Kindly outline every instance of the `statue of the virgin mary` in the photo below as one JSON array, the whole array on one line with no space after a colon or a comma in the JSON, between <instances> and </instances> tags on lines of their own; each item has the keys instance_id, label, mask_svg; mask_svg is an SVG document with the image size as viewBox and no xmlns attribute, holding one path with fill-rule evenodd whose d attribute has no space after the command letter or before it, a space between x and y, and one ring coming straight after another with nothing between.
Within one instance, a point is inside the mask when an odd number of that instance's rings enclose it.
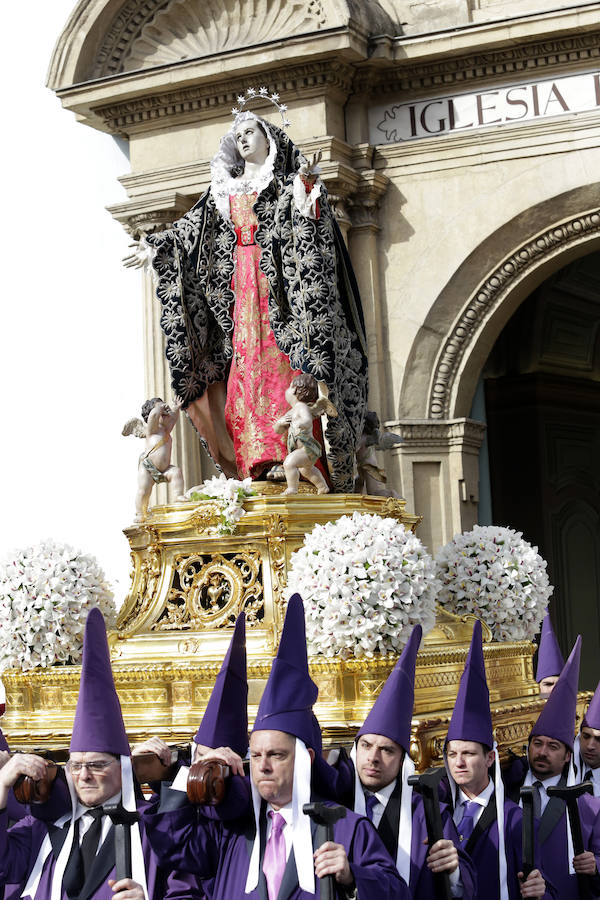
<instances>
[{"instance_id":1,"label":"statue of the virgin mary","mask_svg":"<svg viewBox=\"0 0 600 900\"><path fill-rule=\"evenodd\" d=\"M347 252L315 166L308 163L282 129L244 109L240 110L211 163L211 185L194 207L168 230L146 237L153 250L153 262L173 389L215 461L228 476L260 478L287 454L284 438L273 431L273 424L288 410L284 394L295 374L303 372L314 376L339 412L337 417L328 419L325 435L329 475L334 491L353 491L354 452L359 442L366 409L367 385L366 343L359 295Z\"/></svg>"}]
</instances>

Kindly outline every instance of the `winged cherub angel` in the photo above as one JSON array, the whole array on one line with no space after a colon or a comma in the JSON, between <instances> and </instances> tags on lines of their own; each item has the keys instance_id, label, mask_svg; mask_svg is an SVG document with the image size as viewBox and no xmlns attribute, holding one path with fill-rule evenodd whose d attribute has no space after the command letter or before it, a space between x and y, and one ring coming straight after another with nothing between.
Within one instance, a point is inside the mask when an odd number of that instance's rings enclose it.
<instances>
[{"instance_id":1,"label":"winged cherub angel","mask_svg":"<svg viewBox=\"0 0 600 900\"><path fill-rule=\"evenodd\" d=\"M281 434L288 430L287 445L288 454L285 458L283 464L287 485L284 494L294 494L298 492L300 474L316 486L318 495L328 493L330 489L324 477L314 463L321 457L322 447L313 434L313 420L323 414L333 417L338 415L336 407L325 397L318 397L318 386L316 380L308 374L300 374L294 378L285 393L285 398L291 409L274 423L274 429L277 434Z\"/></svg>"},{"instance_id":2,"label":"winged cherub angel","mask_svg":"<svg viewBox=\"0 0 600 900\"><path fill-rule=\"evenodd\" d=\"M171 483L178 500L186 500L183 496L184 489L182 472L179 467L171 464L172 440L171 433L179 416L181 406L180 402L172 409L160 398L152 398L144 403L141 411L142 419L134 418L127 421L122 430L122 435L126 436L133 435L140 438L145 438L145 448L139 459L138 476L138 487L136 495L136 512L135 521L142 521L146 518L151 491L154 484Z\"/></svg>"}]
</instances>

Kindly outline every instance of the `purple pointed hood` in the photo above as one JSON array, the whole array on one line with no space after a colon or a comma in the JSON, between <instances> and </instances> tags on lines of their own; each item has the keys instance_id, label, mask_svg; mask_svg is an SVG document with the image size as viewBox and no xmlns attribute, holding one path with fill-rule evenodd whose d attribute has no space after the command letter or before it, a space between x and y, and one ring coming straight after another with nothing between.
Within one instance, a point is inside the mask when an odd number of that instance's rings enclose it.
<instances>
[{"instance_id":1,"label":"purple pointed hood","mask_svg":"<svg viewBox=\"0 0 600 900\"><path fill-rule=\"evenodd\" d=\"M394 668L388 677L371 710L357 734L355 740L365 734L374 734L381 735L396 742L409 754L412 718L414 703L414 684L416 659L422 636L422 627L416 624Z\"/></svg>"},{"instance_id":2,"label":"purple pointed hood","mask_svg":"<svg viewBox=\"0 0 600 900\"><path fill-rule=\"evenodd\" d=\"M9 751L9 746L3 733L1 729L0 730L0 751Z\"/></svg>"},{"instance_id":3,"label":"purple pointed hood","mask_svg":"<svg viewBox=\"0 0 600 900\"><path fill-rule=\"evenodd\" d=\"M538 654L536 676L536 682L540 683L543 678L560 675L565 664L553 628L549 613L547 612L544 618L542 626Z\"/></svg>"},{"instance_id":4,"label":"purple pointed hood","mask_svg":"<svg viewBox=\"0 0 600 900\"><path fill-rule=\"evenodd\" d=\"M200 725L194 738L194 742L213 748L229 746L243 758L247 753L248 737L247 699L248 695L245 629L245 616L242 612L237 618L230 644L214 686Z\"/></svg>"},{"instance_id":5,"label":"purple pointed hood","mask_svg":"<svg viewBox=\"0 0 600 900\"><path fill-rule=\"evenodd\" d=\"M95 751L130 756L130 750L124 726L120 704L114 684L104 619L99 609L94 608L89 611L85 626L83 656L79 692L70 747L70 752L86 752Z\"/></svg>"},{"instance_id":6,"label":"purple pointed hood","mask_svg":"<svg viewBox=\"0 0 600 900\"><path fill-rule=\"evenodd\" d=\"M316 736L313 707L318 695L318 690L309 673L306 641L304 607L300 594L294 594L289 600L279 646L262 696L253 730L276 730L288 733L299 738L309 747L314 748Z\"/></svg>"},{"instance_id":7,"label":"purple pointed hood","mask_svg":"<svg viewBox=\"0 0 600 900\"><path fill-rule=\"evenodd\" d=\"M582 721L582 727L588 727L596 730L600 730L600 682L599 682Z\"/></svg>"},{"instance_id":8,"label":"purple pointed hood","mask_svg":"<svg viewBox=\"0 0 600 900\"><path fill-rule=\"evenodd\" d=\"M491 749L494 743L493 732L482 644L482 633L481 622L477 620L474 627L471 643L466 659L451 720L449 726L446 742L453 740L475 741L485 745Z\"/></svg>"},{"instance_id":9,"label":"purple pointed hood","mask_svg":"<svg viewBox=\"0 0 600 900\"><path fill-rule=\"evenodd\" d=\"M569 749L573 750L577 698L581 644L581 636L578 636L570 655L563 669L557 682L547 700L531 732L529 737L543 735L563 742Z\"/></svg>"}]
</instances>

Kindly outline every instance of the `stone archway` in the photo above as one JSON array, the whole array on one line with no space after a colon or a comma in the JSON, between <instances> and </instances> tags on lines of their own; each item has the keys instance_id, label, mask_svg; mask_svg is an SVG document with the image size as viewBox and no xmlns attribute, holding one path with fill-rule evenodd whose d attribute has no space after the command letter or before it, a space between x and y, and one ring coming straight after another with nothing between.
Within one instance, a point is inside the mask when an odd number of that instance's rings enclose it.
<instances>
[{"instance_id":1,"label":"stone archway","mask_svg":"<svg viewBox=\"0 0 600 900\"><path fill-rule=\"evenodd\" d=\"M600 247L600 208L598 204L599 184L590 184L550 199L519 214L483 240L460 264L431 307L415 339L406 363L398 405L401 420L412 419L442 421L468 415L480 370L501 330L526 296L548 276L574 259Z\"/></svg>"},{"instance_id":2,"label":"stone archway","mask_svg":"<svg viewBox=\"0 0 600 900\"><path fill-rule=\"evenodd\" d=\"M571 261L600 248L600 208L597 201L599 185L587 185L544 202L518 215L487 238L461 263L432 306L414 342L406 364L399 405L402 417L386 423L405 438L395 457L393 474L409 506L425 517L420 536L433 551L457 532L470 529L478 520L479 480L479 452L486 426L468 419L481 370L503 327L525 299L544 280Z\"/></svg>"}]
</instances>

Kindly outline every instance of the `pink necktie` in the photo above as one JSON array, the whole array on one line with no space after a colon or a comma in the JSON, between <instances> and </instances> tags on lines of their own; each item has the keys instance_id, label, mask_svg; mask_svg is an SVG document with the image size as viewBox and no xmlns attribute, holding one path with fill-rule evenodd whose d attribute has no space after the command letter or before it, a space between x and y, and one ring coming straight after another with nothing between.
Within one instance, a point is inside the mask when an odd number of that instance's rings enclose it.
<instances>
[{"instance_id":1,"label":"pink necktie","mask_svg":"<svg viewBox=\"0 0 600 900\"><path fill-rule=\"evenodd\" d=\"M286 849L283 829L286 823L284 817L278 812L268 811L271 818L271 832L265 848L263 863L263 870L266 880L269 900L276 900L286 865Z\"/></svg>"}]
</instances>

